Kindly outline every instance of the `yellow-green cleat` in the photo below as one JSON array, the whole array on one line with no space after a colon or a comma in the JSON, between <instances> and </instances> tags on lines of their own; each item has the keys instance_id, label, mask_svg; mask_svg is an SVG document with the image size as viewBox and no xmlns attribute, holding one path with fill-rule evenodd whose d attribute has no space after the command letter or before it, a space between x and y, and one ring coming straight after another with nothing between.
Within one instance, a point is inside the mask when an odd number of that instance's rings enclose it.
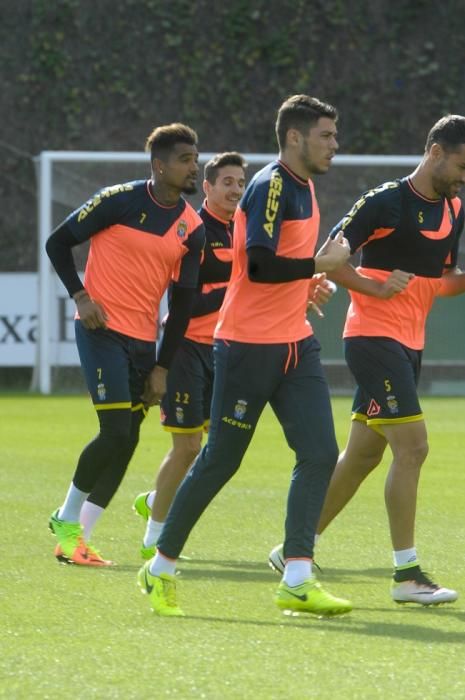
<instances>
[{"instance_id":1,"label":"yellow-green cleat","mask_svg":"<svg viewBox=\"0 0 465 700\"><path fill-rule=\"evenodd\" d=\"M143 594L149 595L151 606L154 613L161 616L184 616L184 613L177 604L176 593L176 583L175 576L163 573L158 576L153 576L149 570L149 562L148 562L138 571L138 584Z\"/></svg>"},{"instance_id":2,"label":"yellow-green cleat","mask_svg":"<svg viewBox=\"0 0 465 700\"><path fill-rule=\"evenodd\" d=\"M146 547L142 544L140 550L140 552L142 559L146 561L153 558L155 556L156 550L156 545L154 545Z\"/></svg>"},{"instance_id":3,"label":"yellow-green cleat","mask_svg":"<svg viewBox=\"0 0 465 700\"><path fill-rule=\"evenodd\" d=\"M352 610L352 604L350 601L340 598L334 596L323 589L316 579L312 578L295 587L291 587L283 582L279 585L275 598L276 605L282 610L287 611L308 613L327 617L345 614Z\"/></svg>"},{"instance_id":4,"label":"yellow-green cleat","mask_svg":"<svg viewBox=\"0 0 465 700\"><path fill-rule=\"evenodd\" d=\"M151 492L143 492L138 495L135 499L133 503L132 508L135 513L139 515L147 522L150 517L151 513L151 509L147 503L147 499L150 493Z\"/></svg>"}]
</instances>

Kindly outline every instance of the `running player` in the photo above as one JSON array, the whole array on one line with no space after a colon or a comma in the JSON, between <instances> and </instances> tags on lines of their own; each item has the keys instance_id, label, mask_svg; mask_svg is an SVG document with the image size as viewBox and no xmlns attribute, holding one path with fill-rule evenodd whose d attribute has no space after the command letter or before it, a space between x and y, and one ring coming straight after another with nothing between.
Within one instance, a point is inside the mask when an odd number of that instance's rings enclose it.
<instances>
[{"instance_id":1,"label":"running player","mask_svg":"<svg viewBox=\"0 0 465 700\"><path fill-rule=\"evenodd\" d=\"M307 95L295 95L284 102L278 112L276 130L280 151L279 159L257 173L248 186L235 217L233 270L215 333L215 370L210 428L207 442L177 492L158 542L156 555L140 570L138 579L142 590L149 593L153 610L161 615L183 615L176 601L175 576L176 561L191 530L208 504L239 468L265 405L269 402L282 426L288 443L297 455L289 493L285 545L288 562L276 596L278 608L328 615L347 613L351 604L324 591L312 576L313 538L327 487L337 459L337 449L328 388L319 360L319 345L305 316L313 273L333 270L345 262L349 254L348 245L341 235L335 240L328 240L315 257L319 223L319 213L311 177L327 172L337 148L336 109Z\"/></svg>"},{"instance_id":2,"label":"running player","mask_svg":"<svg viewBox=\"0 0 465 700\"><path fill-rule=\"evenodd\" d=\"M100 426L99 433L83 450L63 504L51 516L49 524L58 541L54 554L59 560L89 566L110 565L83 537L83 523L94 523L106 507L119 486L138 442L140 426L148 405L158 404L166 391L166 375L176 349L184 335L195 299L199 266L205 238L203 221L180 194L195 192L198 169L197 135L191 128L182 124L173 124L153 129L145 145L151 156L152 178L104 188L68 217L47 240L47 252L59 276L77 307L75 326L77 346L83 371ZM172 280L172 305L162 342L156 358L155 340L160 299ZM77 275L71 248L90 239L90 248L83 284Z\"/></svg>"},{"instance_id":3,"label":"running player","mask_svg":"<svg viewBox=\"0 0 465 700\"><path fill-rule=\"evenodd\" d=\"M364 194L331 233L332 237L344 233L350 244L352 252L361 251L360 267L356 270L349 265L331 274L332 279L350 290L351 300L344 331L346 361L358 385L353 403L352 424L347 445L340 455L329 488L317 531L321 533L352 498L364 480L380 462L388 444L393 458L385 485L385 498L393 550L394 574L391 594L395 603L413 602L425 605L456 601L458 593L435 583L421 569L415 543L415 518L420 470L428 452L427 432L417 393L426 320L436 295L454 295L465 290L465 277L456 266L459 236L463 228L464 214L458 194L465 181L465 116L448 115L437 122L428 133L423 160L411 175L400 180L385 183ZM279 546L270 552L270 563L280 571L283 564ZM399 293L391 298L380 298L380 290L389 286Z\"/></svg>"}]
</instances>

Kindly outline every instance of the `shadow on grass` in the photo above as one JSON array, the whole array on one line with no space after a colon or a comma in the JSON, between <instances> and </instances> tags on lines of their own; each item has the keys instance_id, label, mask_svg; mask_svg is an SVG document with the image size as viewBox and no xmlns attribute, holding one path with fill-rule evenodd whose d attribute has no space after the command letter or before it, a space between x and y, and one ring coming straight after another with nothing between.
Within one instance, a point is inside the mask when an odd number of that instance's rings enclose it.
<instances>
[{"instance_id":1,"label":"shadow on grass","mask_svg":"<svg viewBox=\"0 0 465 700\"><path fill-rule=\"evenodd\" d=\"M206 559L192 559L188 561L184 560L179 562L179 572L189 578L194 579L206 577L213 577L221 579L259 581L278 580L279 574L268 566L266 560L258 561ZM338 569L329 569L325 568L316 574L321 581L363 583L363 579L370 578L391 579L393 569L385 568L350 569L346 568ZM108 570L114 572L138 571L144 562L140 559L140 563L131 564L125 563L117 564Z\"/></svg>"},{"instance_id":2,"label":"shadow on grass","mask_svg":"<svg viewBox=\"0 0 465 700\"><path fill-rule=\"evenodd\" d=\"M422 625L396 619L391 622L367 621L360 620L360 614L365 611L361 608L353 610L351 614L345 616L329 618L321 618L311 615L283 615L280 621L262 620L251 620L223 617L186 615L185 620L191 620L196 622L234 624L262 627L282 627L286 625L301 629L317 628L325 632L346 633L353 635L373 637L389 637L393 639L413 640L424 644L439 643L462 644L464 640L464 632L435 629ZM403 615L408 617L412 613L417 621L416 613L424 615L430 613L437 615L452 615L461 621L465 621L465 612L441 607L441 610L428 608L410 608L402 611ZM368 613L383 612L396 615L396 611L391 608L381 609L367 609Z\"/></svg>"}]
</instances>

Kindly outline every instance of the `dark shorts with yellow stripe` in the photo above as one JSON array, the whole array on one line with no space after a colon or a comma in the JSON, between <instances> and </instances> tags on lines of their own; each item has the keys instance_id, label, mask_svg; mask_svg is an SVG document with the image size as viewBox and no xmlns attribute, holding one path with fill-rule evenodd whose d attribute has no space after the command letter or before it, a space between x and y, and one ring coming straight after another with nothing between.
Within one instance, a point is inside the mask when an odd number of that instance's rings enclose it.
<instances>
[{"instance_id":1,"label":"dark shorts with yellow stripe","mask_svg":"<svg viewBox=\"0 0 465 700\"><path fill-rule=\"evenodd\" d=\"M174 357L167 376L167 390L161 404L161 424L166 431L177 433L190 433L199 432L205 429L209 423L214 371L213 370L213 346L208 344L200 343L184 338Z\"/></svg>"},{"instance_id":2,"label":"dark shorts with yellow stripe","mask_svg":"<svg viewBox=\"0 0 465 700\"><path fill-rule=\"evenodd\" d=\"M143 392L146 378L156 364L156 343L135 339L111 330L103 329L87 330L79 320L75 320L76 342L86 383L96 410L122 409L127 408L137 409L142 407L141 396Z\"/></svg>"},{"instance_id":3,"label":"dark shorts with yellow stripe","mask_svg":"<svg viewBox=\"0 0 465 700\"><path fill-rule=\"evenodd\" d=\"M418 397L417 390L421 367L422 352L408 348L397 341L386 337L351 337L344 340L345 359L349 368L357 383L352 409L352 419L365 422L372 427L383 424L404 423L424 420Z\"/></svg>"}]
</instances>

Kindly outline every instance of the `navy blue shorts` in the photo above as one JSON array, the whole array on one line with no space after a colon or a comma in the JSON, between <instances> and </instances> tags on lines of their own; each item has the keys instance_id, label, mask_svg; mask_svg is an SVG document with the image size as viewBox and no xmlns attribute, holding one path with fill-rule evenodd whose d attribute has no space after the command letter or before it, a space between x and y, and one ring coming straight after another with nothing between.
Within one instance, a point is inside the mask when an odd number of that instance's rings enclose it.
<instances>
[{"instance_id":1,"label":"navy blue shorts","mask_svg":"<svg viewBox=\"0 0 465 700\"><path fill-rule=\"evenodd\" d=\"M161 402L161 423L165 430L176 433L190 433L199 432L206 428L209 421L213 382L213 349L212 345L192 341L184 338L174 357L167 376L167 390Z\"/></svg>"},{"instance_id":2,"label":"navy blue shorts","mask_svg":"<svg viewBox=\"0 0 465 700\"><path fill-rule=\"evenodd\" d=\"M383 337L351 337L344 340L346 362L358 385L355 394L352 409L353 419L365 422L369 425L403 423L424 420L418 397L417 390L421 367L422 351L413 350L392 339Z\"/></svg>"},{"instance_id":3,"label":"navy blue shorts","mask_svg":"<svg viewBox=\"0 0 465 700\"><path fill-rule=\"evenodd\" d=\"M103 329L90 330L85 328L79 320L75 320L76 341L82 367L90 394L96 410L142 408L141 396L143 392L146 378L156 364L156 343L135 339L111 330Z\"/></svg>"}]
</instances>

